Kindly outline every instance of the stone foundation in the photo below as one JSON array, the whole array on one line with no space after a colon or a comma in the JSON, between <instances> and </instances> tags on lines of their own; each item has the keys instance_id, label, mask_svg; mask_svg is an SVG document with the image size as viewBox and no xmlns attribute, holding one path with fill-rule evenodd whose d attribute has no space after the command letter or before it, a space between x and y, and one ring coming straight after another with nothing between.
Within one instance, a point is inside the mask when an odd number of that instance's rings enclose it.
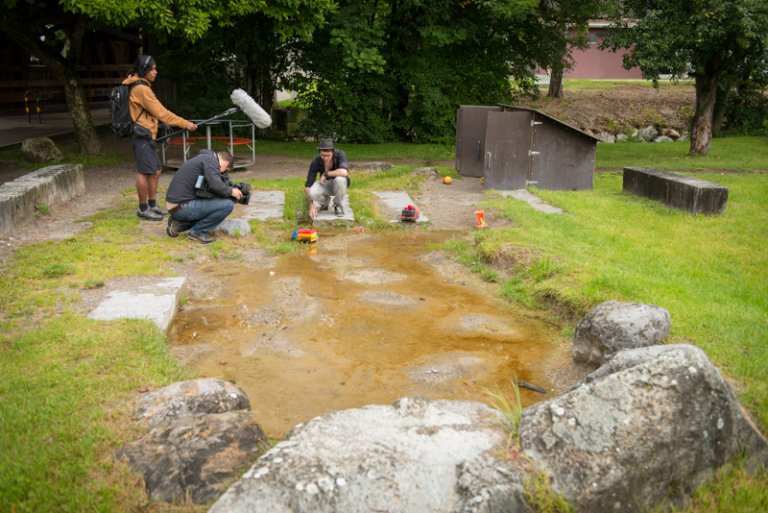
<instances>
[{"instance_id":1,"label":"stone foundation","mask_svg":"<svg viewBox=\"0 0 768 513\"><path fill-rule=\"evenodd\" d=\"M85 192L84 173L80 164L64 164L45 167L22 176L12 181L0 185L0 237L6 237L12 233L17 223L26 217L33 215L37 204L45 204L49 207L69 200Z\"/></svg>"}]
</instances>

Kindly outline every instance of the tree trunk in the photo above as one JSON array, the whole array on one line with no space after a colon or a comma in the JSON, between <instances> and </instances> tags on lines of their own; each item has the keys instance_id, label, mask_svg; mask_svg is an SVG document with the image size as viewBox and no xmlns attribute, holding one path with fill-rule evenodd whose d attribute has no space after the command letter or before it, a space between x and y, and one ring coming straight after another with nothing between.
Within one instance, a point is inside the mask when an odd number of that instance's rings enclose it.
<instances>
[{"instance_id":1,"label":"tree trunk","mask_svg":"<svg viewBox=\"0 0 768 513\"><path fill-rule=\"evenodd\" d=\"M68 106L70 118L74 129L74 133L81 153L89 155L99 155L102 151L102 146L99 138L94 126L85 91L81 81L79 75L68 68L65 72L69 77L65 79L59 78L63 85Z\"/></svg>"},{"instance_id":2,"label":"tree trunk","mask_svg":"<svg viewBox=\"0 0 768 513\"><path fill-rule=\"evenodd\" d=\"M569 51L568 46L569 42L568 31L566 25L562 23L557 23L557 35L555 39L556 42L553 48L553 59L547 96L553 98L563 98L563 78L565 69L569 67Z\"/></svg>"},{"instance_id":3,"label":"tree trunk","mask_svg":"<svg viewBox=\"0 0 768 513\"><path fill-rule=\"evenodd\" d=\"M82 41L83 27L78 28L71 40L71 51L75 58L71 62L39 38L39 34L34 28L21 25L18 20L4 13L0 18L0 25L13 41L37 58L44 64L63 87L75 135L81 152L92 156L101 153L101 144L93 124L84 88L81 80L76 70L76 57L80 54L80 48Z\"/></svg>"},{"instance_id":4,"label":"tree trunk","mask_svg":"<svg viewBox=\"0 0 768 513\"><path fill-rule=\"evenodd\" d=\"M714 109L717 95L718 74L710 75L703 74L696 76L695 80L696 94L696 110L694 116L691 132L691 141L689 154L694 155L706 155L710 148L712 137L712 125Z\"/></svg>"},{"instance_id":5,"label":"tree trunk","mask_svg":"<svg viewBox=\"0 0 768 513\"><path fill-rule=\"evenodd\" d=\"M732 87L729 82L727 85L718 85L718 91L713 111L713 115L712 130L713 136L719 136L721 133L725 125L725 118L729 100L731 95Z\"/></svg>"},{"instance_id":6,"label":"tree trunk","mask_svg":"<svg viewBox=\"0 0 768 513\"><path fill-rule=\"evenodd\" d=\"M553 98L563 98L563 90L562 86L563 78L563 66L559 65L552 68L550 78L547 96Z\"/></svg>"},{"instance_id":7,"label":"tree trunk","mask_svg":"<svg viewBox=\"0 0 768 513\"><path fill-rule=\"evenodd\" d=\"M274 95L274 83L270 72L269 63L262 65L254 65L250 71L251 79L253 86L253 95L258 104L268 113L271 112Z\"/></svg>"}]
</instances>

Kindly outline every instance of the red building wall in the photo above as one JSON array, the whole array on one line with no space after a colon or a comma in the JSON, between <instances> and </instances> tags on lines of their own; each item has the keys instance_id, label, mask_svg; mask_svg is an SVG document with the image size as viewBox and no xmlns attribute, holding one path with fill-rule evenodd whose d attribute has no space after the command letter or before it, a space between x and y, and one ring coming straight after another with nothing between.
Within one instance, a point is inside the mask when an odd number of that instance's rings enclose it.
<instances>
[{"instance_id":1,"label":"red building wall","mask_svg":"<svg viewBox=\"0 0 768 513\"><path fill-rule=\"evenodd\" d=\"M623 57L628 50L613 51L608 49L599 49L602 42L601 33L603 29L599 28L589 28L589 43L586 49L572 48L573 68L565 72L565 76L569 78L622 79L641 79L642 75L640 69L636 67L628 70L623 68Z\"/></svg>"}]
</instances>

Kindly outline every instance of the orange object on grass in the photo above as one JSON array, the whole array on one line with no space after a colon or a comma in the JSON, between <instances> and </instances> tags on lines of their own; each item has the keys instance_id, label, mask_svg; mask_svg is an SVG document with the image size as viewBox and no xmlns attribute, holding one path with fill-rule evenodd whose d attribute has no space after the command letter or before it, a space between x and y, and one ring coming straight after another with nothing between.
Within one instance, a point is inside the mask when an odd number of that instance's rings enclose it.
<instances>
[{"instance_id":1,"label":"orange object on grass","mask_svg":"<svg viewBox=\"0 0 768 513\"><path fill-rule=\"evenodd\" d=\"M475 211L476 221L476 228L483 228L488 227L488 225L485 220L484 214L484 210L477 210Z\"/></svg>"}]
</instances>

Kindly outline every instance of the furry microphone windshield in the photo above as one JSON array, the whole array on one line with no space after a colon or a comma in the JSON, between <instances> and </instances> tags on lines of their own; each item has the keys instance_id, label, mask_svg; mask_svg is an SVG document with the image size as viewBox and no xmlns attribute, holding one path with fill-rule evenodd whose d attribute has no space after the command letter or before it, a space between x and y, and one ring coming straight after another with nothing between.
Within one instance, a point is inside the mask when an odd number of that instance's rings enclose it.
<instances>
[{"instance_id":1,"label":"furry microphone windshield","mask_svg":"<svg viewBox=\"0 0 768 513\"><path fill-rule=\"evenodd\" d=\"M235 89L231 94L231 101L244 112L249 119L259 128L266 128L270 126L272 122L271 118L262 107L261 107L255 102L251 96L241 89Z\"/></svg>"}]
</instances>

